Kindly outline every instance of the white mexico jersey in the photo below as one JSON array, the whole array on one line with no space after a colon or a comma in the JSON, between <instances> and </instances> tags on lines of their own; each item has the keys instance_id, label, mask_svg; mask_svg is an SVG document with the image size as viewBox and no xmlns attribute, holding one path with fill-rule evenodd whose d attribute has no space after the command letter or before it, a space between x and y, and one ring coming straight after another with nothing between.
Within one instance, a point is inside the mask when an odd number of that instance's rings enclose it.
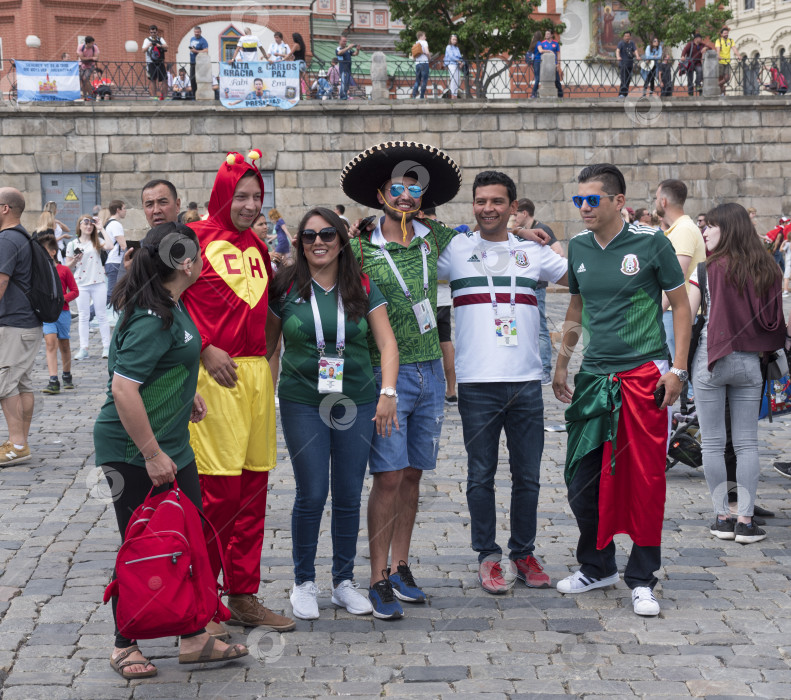
<instances>
[{"instance_id":1,"label":"white mexico jersey","mask_svg":"<svg viewBox=\"0 0 791 700\"><path fill-rule=\"evenodd\" d=\"M542 379L542 365L539 352L539 316L534 288L539 281L556 282L567 272L567 261L549 248L508 235L508 241L487 241L477 231L455 236L439 257L438 276L450 282L456 323L455 330L456 373L458 382L518 382ZM514 315L516 322L518 343L513 348L498 344L495 321L511 315L511 295L514 290ZM496 312L492 303L492 290L498 303Z\"/></svg>"}]
</instances>

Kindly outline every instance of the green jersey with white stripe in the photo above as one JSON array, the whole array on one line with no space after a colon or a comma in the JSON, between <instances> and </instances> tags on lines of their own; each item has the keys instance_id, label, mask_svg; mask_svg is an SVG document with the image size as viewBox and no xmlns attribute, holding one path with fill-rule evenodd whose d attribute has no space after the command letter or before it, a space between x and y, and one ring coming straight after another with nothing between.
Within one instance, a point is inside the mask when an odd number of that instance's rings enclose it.
<instances>
[{"instance_id":1,"label":"green jersey with white stripe","mask_svg":"<svg viewBox=\"0 0 791 700\"><path fill-rule=\"evenodd\" d=\"M669 357L662 317L662 291L669 291L684 285L684 276L672 245L660 230L635 224L625 224L620 233L603 249L591 231L585 230L570 240L568 251L569 292L581 295L583 304L582 318L584 355L582 370L598 374L629 370L652 360L664 360Z\"/></svg>"}]
</instances>

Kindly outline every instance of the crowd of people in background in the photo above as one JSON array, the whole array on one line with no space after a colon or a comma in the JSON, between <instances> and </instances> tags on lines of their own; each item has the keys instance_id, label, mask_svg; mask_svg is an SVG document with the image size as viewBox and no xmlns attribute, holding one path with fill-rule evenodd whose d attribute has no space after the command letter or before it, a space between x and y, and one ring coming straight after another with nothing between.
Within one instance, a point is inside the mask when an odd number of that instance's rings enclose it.
<instances>
[{"instance_id":1,"label":"crowd of people in background","mask_svg":"<svg viewBox=\"0 0 791 700\"><path fill-rule=\"evenodd\" d=\"M614 61L619 77L618 98L627 98L632 88L642 88L642 95L673 96L676 83L686 83L687 96L701 96L703 88L703 57L707 50L716 50L718 64L717 83L721 96L725 95L733 79L733 62L738 59L727 27L723 27L715 41L710 41L697 32L681 49L680 58L676 60L658 38L654 37L641 50L628 29L624 31L616 47ZM249 26L245 28L230 58L232 62L266 61L273 64L285 61L297 61L300 73L300 94L303 99L326 100L365 96L365 87L356 82L353 71L353 59L360 56L361 47L343 33L328 64L314 56L310 68L307 63L308 51L305 40L297 31L291 34L291 44L287 44L281 31L275 31L271 44L267 48ZM167 59L170 46L153 23L142 44L150 97L159 100L192 101L197 93L196 56L208 53L210 47L199 26L194 27L188 45L189 67ZM419 31L410 52L415 78L409 94L414 98L425 99L432 70L439 83L432 90L434 97L457 99L469 90L470 62L462 55L457 34L451 34L443 53L432 54L424 32ZM584 90L586 86L566 83L561 62L562 36L548 30L535 33L523 59L524 69L514 71L512 80L529 79L529 98L539 97L541 56L551 52L555 59L554 87L558 98L564 97L564 87ZM87 36L77 49L82 100L112 100L119 90L108 64L103 69L99 63L100 50L93 36ZM751 69L749 95L764 89L771 94L785 95L788 88L786 74L773 63ZM219 79L215 74L213 81L215 99L219 99ZM61 60L69 60L68 54L64 53Z\"/></svg>"}]
</instances>

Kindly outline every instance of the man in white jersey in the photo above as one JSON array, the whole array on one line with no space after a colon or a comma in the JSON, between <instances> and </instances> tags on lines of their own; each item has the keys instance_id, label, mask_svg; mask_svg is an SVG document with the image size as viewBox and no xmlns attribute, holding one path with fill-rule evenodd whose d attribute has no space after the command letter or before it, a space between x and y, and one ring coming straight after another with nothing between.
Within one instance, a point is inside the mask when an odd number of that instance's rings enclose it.
<instances>
[{"instance_id":1,"label":"man in white jersey","mask_svg":"<svg viewBox=\"0 0 791 700\"><path fill-rule=\"evenodd\" d=\"M501 565L502 550L496 541L496 510L494 488L501 431L504 427L508 442L512 489L510 512L511 534L508 544L511 571L529 587L548 588L551 581L534 555L541 452L543 448L542 364L539 349L539 314L534 290L539 280L567 285L567 261L548 247L514 237L507 231L508 218L517 211L516 186L510 177L494 170L478 173L473 184L473 209L479 231L455 236L439 258L438 275L450 282L456 317L456 372L458 384L458 404L468 458L467 499L470 512L472 547L479 555L479 581L486 592L498 594L508 591L507 576Z\"/></svg>"}]
</instances>

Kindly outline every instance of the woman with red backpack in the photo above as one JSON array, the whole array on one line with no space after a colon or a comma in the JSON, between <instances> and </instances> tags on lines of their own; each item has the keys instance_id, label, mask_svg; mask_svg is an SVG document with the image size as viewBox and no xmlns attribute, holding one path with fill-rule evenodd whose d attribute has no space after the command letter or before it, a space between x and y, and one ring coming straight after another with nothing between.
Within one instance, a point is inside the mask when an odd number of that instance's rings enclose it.
<instances>
[{"instance_id":1,"label":"woman with red backpack","mask_svg":"<svg viewBox=\"0 0 791 700\"><path fill-rule=\"evenodd\" d=\"M125 277L114 287L111 304L120 315L111 343L108 366L110 376L107 398L94 427L96 462L109 482L122 541L133 513L145 500L154 485L154 493L168 491L178 474L178 487L199 511L203 508L195 457L189 443L189 421L198 422L207 414L206 404L196 391L201 344L200 334L179 297L197 280L203 264L196 235L187 225L168 223L149 230ZM200 629L181 635L179 663L203 663L235 659L249 654L244 645L227 645ZM116 622L115 646L110 659L111 667L125 679L152 677L158 671L141 653L135 641L118 632L118 597L113 597L113 611ZM153 576L147 583L150 598L163 581Z\"/></svg>"}]
</instances>

